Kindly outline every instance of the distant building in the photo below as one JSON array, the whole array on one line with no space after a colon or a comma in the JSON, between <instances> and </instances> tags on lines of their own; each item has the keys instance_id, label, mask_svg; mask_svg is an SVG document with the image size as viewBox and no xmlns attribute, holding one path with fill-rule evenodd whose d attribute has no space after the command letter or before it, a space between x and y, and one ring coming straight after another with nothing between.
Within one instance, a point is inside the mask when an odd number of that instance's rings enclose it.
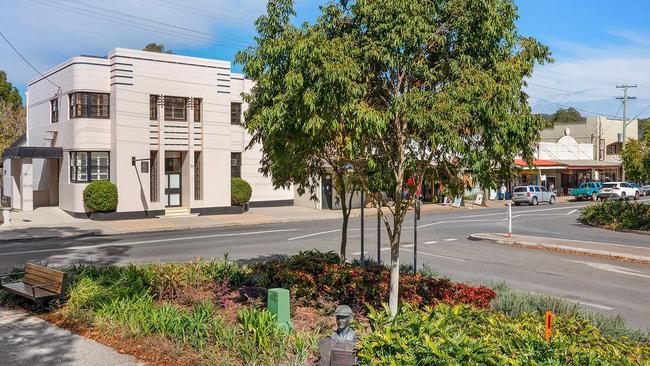
<instances>
[{"instance_id":1,"label":"distant building","mask_svg":"<svg viewBox=\"0 0 650 366\"><path fill-rule=\"evenodd\" d=\"M91 181L110 180L117 185L119 198L116 216L137 217L190 213L211 214L234 212L231 206L231 177L242 177L254 187L251 205L284 205L293 203L293 189L274 190L270 178L258 172L261 153L259 147L245 150L251 139L243 127L243 113L247 106L240 96L251 89L253 82L232 71L230 62L217 60L116 48L106 57L81 56L72 58L46 72L28 83L27 114L27 132L25 140L3 153L4 195L9 196L11 207L27 211L39 206L57 206L75 216L85 216L83 190Z\"/></svg>"},{"instance_id":2,"label":"distant building","mask_svg":"<svg viewBox=\"0 0 650 366\"><path fill-rule=\"evenodd\" d=\"M579 143L587 143L592 144L594 160L603 161L620 162L620 152L622 148L622 140L623 120L611 119L600 116L588 116L585 121L579 122L557 122L553 128L543 130L540 134L542 142L554 142L564 136L565 129L569 128L571 132L571 136ZM639 120L635 120L629 121L626 130L626 140L635 139L639 138Z\"/></svg>"},{"instance_id":3,"label":"distant building","mask_svg":"<svg viewBox=\"0 0 650 366\"><path fill-rule=\"evenodd\" d=\"M540 184L555 190L561 195L568 194L572 188L576 187L581 183L591 181L615 181L621 178L621 163L609 156L610 160L596 160L597 149L584 137L585 131L583 122L582 142L572 135L573 131L563 123L564 129L562 136L553 141L543 141L539 143L532 168L521 159L515 159L514 165L521 171L514 185ZM605 130L601 136L606 136Z\"/></svg>"}]
</instances>

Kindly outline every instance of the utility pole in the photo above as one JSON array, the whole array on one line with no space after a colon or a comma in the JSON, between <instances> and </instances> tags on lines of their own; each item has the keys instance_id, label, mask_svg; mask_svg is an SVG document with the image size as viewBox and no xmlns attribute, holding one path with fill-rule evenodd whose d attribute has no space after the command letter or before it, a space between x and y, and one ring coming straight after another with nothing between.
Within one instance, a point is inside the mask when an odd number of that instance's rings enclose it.
<instances>
[{"instance_id":1,"label":"utility pole","mask_svg":"<svg viewBox=\"0 0 650 366\"><path fill-rule=\"evenodd\" d=\"M636 88L638 85L630 85L625 84L621 85L617 85L616 88L623 89L624 93L624 97L618 97L616 98L623 101L623 118L622 141L622 151L625 147L626 141L626 128L628 124L627 117L627 101L629 100L636 99L636 97L628 96L628 88ZM621 180L625 181L625 171L623 167L622 172L622 178Z\"/></svg>"}]
</instances>

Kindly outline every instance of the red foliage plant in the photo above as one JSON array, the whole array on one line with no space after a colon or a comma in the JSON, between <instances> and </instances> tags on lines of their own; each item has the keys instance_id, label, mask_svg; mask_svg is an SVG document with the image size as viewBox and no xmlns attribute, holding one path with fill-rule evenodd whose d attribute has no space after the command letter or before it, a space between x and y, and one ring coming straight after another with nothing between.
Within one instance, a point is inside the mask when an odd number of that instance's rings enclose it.
<instances>
[{"instance_id":1,"label":"red foliage plant","mask_svg":"<svg viewBox=\"0 0 650 366\"><path fill-rule=\"evenodd\" d=\"M367 306L378 307L388 299L390 273L388 268L375 264L364 266L357 264L339 264L338 256L333 253L323 253L316 251L302 252L291 258L273 260L253 266L253 271L262 286L290 288L297 297L315 300L322 296L336 302L348 304L360 311L365 311ZM419 306L431 306L441 302L456 304L470 304L480 308L488 308L496 295L491 289L483 286L473 286L444 279L426 277L419 274L401 274L400 279L400 300Z\"/></svg>"}]
</instances>

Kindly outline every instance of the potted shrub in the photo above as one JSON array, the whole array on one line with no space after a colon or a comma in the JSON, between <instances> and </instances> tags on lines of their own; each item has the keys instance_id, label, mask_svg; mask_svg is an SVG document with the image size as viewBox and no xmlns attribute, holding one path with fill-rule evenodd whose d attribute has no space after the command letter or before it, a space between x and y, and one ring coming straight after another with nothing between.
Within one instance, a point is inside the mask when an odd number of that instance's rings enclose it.
<instances>
[{"instance_id":1,"label":"potted shrub","mask_svg":"<svg viewBox=\"0 0 650 366\"><path fill-rule=\"evenodd\" d=\"M83 198L84 204L89 211L93 213L98 213L113 212L116 210L118 202L118 193L116 185L109 181L96 181L87 185L83 192Z\"/></svg>"},{"instance_id":2,"label":"potted shrub","mask_svg":"<svg viewBox=\"0 0 650 366\"><path fill-rule=\"evenodd\" d=\"M244 210L247 211L249 206L248 203L251 197L252 193L252 188L250 184L246 181L240 178L232 178L231 183L231 204L236 205L243 206Z\"/></svg>"}]
</instances>

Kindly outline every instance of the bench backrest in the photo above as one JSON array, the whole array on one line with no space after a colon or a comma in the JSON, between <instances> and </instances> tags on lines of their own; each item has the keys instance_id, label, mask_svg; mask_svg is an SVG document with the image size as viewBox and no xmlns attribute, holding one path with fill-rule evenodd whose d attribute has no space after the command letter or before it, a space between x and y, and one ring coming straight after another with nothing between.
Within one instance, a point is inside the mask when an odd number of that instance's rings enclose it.
<instances>
[{"instance_id":1,"label":"bench backrest","mask_svg":"<svg viewBox=\"0 0 650 366\"><path fill-rule=\"evenodd\" d=\"M44 289L60 295L62 291L65 277L65 273L60 271L45 267L30 263L25 265L25 273L23 279L23 283L32 286L47 284L48 285L41 287Z\"/></svg>"}]
</instances>

